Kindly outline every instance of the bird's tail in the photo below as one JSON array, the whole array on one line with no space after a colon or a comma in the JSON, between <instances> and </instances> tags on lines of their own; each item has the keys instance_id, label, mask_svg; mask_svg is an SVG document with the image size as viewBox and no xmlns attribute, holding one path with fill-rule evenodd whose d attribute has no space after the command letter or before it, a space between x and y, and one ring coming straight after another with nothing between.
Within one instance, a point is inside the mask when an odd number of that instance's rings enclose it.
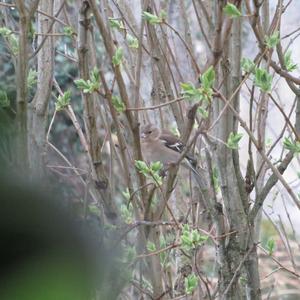
<instances>
[{"instance_id":1,"label":"bird's tail","mask_svg":"<svg viewBox=\"0 0 300 300\"><path fill-rule=\"evenodd\" d=\"M192 161L188 158L190 157L186 157L186 158L183 165L187 168L191 170L193 174L193 177L196 181L198 185L202 188L206 186L205 179L205 178L204 174L199 173L202 172L199 170L198 172L197 167L196 161L194 158Z\"/></svg>"}]
</instances>

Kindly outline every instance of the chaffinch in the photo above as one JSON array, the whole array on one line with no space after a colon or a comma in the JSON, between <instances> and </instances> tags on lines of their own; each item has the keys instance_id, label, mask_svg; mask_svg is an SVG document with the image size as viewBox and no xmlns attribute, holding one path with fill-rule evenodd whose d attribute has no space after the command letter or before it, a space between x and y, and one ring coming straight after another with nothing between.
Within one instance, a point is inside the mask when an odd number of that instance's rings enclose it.
<instances>
[{"instance_id":1,"label":"chaffinch","mask_svg":"<svg viewBox=\"0 0 300 300\"><path fill-rule=\"evenodd\" d=\"M181 153L185 146L177 137L168 130L161 130L153 124L148 124L141 127L140 133L141 139L141 146L144 159L148 162L160 161L166 166L172 163L177 163L181 157ZM189 154L185 154L185 161L184 165L186 165L195 171L196 164L196 160Z\"/></svg>"}]
</instances>

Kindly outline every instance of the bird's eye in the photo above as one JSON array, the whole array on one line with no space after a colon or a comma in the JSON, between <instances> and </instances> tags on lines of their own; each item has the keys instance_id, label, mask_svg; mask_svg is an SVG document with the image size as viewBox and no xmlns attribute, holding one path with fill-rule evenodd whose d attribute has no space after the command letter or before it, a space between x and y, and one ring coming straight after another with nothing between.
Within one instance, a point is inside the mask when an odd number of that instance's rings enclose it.
<instances>
[{"instance_id":1,"label":"bird's eye","mask_svg":"<svg viewBox=\"0 0 300 300\"><path fill-rule=\"evenodd\" d=\"M149 134L150 134L153 132L151 131L146 132Z\"/></svg>"}]
</instances>

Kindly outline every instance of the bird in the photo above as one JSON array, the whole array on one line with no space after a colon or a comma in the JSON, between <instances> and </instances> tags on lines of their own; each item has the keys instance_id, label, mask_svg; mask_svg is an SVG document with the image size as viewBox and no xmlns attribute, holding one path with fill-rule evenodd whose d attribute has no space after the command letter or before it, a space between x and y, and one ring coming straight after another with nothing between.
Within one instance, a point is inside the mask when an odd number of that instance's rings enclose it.
<instances>
[{"instance_id":1,"label":"bird","mask_svg":"<svg viewBox=\"0 0 300 300\"><path fill-rule=\"evenodd\" d=\"M151 123L141 126L140 134L141 140L141 148L144 159L148 162L160 161L165 167L171 164L176 164L180 159L183 151L185 147L184 143L170 131L166 129L161 129ZM183 163L184 165L196 170L197 161L191 154L187 153L184 158Z\"/></svg>"}]
</instances>

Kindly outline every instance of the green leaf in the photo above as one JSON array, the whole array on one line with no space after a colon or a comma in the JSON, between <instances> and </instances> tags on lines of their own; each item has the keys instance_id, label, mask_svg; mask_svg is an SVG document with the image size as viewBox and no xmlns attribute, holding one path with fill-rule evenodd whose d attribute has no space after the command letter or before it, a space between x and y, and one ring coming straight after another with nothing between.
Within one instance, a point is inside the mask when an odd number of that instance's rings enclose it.
<instances>
[{"instance_id":1,"label":"green leaf","mask_svg":"<svg viewBox=\"0 0 300 300\"><path fill-rule=\"evenodd\" d=\"M96 67L95 66L91 72L90 77L92 82L94 83L99 82L100 78L100 72L98 68Z\"/></svg>"},{"instance_id":2,"label":"green leaf","mask_svg":"<svg viewBox=\"0 0 300 300\"><path fill-rule=\"evenodd\" d=\"M133 214L134 216L133 212L133 208L131 204L129 206L122 204L120 209L121 217L127 225L128 224L132 224L134 219Z\"/></svg>"},{"instance_id":3,"label":"green leaf","mask_svg":"<svg viewBox=\"0 0 300 300\"><path fill-rule=\"evenodd\" d=\"M275 48L277 44L278 44L280 40L279 35L279 31L275 31L271 36L266 36L265 39L265 43L268 48L271 49Z\"/></svg>"},{"instance_id":4,"label":"green leaf","mask_svg":"<svg viewBox=\"0 0 300 300\"><path fill-rule=\"evenodd\" d=\"M128 33L126 38L128 43L128 46L131 48L137 49L139 46L138 39L129 34Z\"/></svg>"},{"instance_id":5,"label":"green leaf","mask_svg":"<svg viewBox=\"0 0 300 300\"><path fill-rule=\"evenodd\" d=\"M125 27L123 26L123 22L115 18L109 18L109 23L111 28L121 30L125 30Z\"/></svg>"},{"instance_id":6,"label":"green leaf","mask_svg":"<svg viewBox=\"0 0 300 300\"><path fill-rule=\"evenodd\" d=\"M29 24L28 33L28 38L32 41L34 38L36 33L34 23L32 20Z\"/></svg>"},{"instance_id":7,"label":"green leaf","mask_svg":"<svg viewBox=\"0 0 300 300\"><path fill-rule=\"evenodd\" d=\"M217 193L220 191L220 184L218 169L215 167L213 167L213 178L212 178L213 180L214 188Z\"/></svg>"},{"instance_id":8,"label":"green leaf","mask_svg":"<svg viewBox=\"0 0 300 300\"><path fill-rule=\"evenodd\" d=\"M36 85L37 81L37 71L33 69L30 69L28 74L27 81L27 85L29 90L31 89Z\"/></svg>"},{"instance_id":9,"label":"green leaf","mask_svg":"<svg viewBox=\"0 0 300 300\"><path fill-rule=\"evenodd\" d=\"M241 133L235 133L231 132L229 136L226 144L228 148L233 149L238 149L238 144L239 142L243 136L243 134Z\"/></svg>"},{"instance_id":10,"label":"green leaf","mask_svg":"<svg viewBox=\"0 0 300 300\"><path fill-rule=\"evenodd\" d=\"M160 186L162 183L162 178L157 172L153 173L155 172L151 172L150 175L151 178L153 178L155 184Z\"/></svg>"},{"instance_id":11,"label":"green leaf","mask_svg":"<svg viewBox=\"0 0 300 300\"><path fill-rule=\"evenodd\" d=\"M144 174L145 172L146 174L149 170L149 168L145 162L140 160L135 160L135 166L138 170L139 171Z\"/></svg>"},{"instance_id":12,"label":"green leaf","mask_svg":"<svg viewBox=\"0 0 300 300\"><path fill-rule=\"evenodd\" d=\"M100 84L99 82L95 82L90 80L87 80L88 89L87 87L87 89L83 89L83 92L86 93L92 93L96 91L98 91L99 87L100 89Z\"/></svg>"},{"instance_id":13,"label":"green leaf","mask_svg":"<svg viewBox=\"0 0 300 300\"><path fill-rule=\"evenodd\" d=\"M283 142L284 148L286 148L286 149L291 151L295 153L300 153L300 142L298 141L294 142L288 138L286 136Z\"/></svg>"},{"instance_id":14,"label":"green leaf","mask_svg":"<svg viewBox=\"0 0 300 300\"><path fill-rule=\"evenodd\" d=\"M211 66L202 74L201 78L201 82L202 86L206 89L211 89L213 86L215 79L215 72L213 66Z\"/></svg>"},{"instance_id":15,"label":"green leaf","mask_svg":"<svg viewBox=\"0 0 300 300\"><path fill-rule=\"evenodd\" d=\"M235 5L231 3L227 3L223 10L225 14L232 18L236 18L242 16L241 12L239 10Z\"/></svg>"},{"instance_id":16,"label":"green leaf","mask_svg":"<svg viewBox=\"0 0 300 300\"><path fill-rule=\"evenodd\" d=\"M160 167L159 169L160 164L163 165L159 162L153 162L149 167L144 161L136 160L135 163L135 165L139 172L141 173L146 177L150 179L154 182L155 185L161 185L162 183L162 178L160 175Z\"/></svg>"},{"instance_id":17,"label":"green leaf","mask_svg":"<svg viewBox=\"0 0 300 300\"><path fill-rule=\"evenodd\" d=\"M190 99L201 101L203 98L202 94L200 89L196 88L192 83L180 83L181 89L182 89L181 92L183 95Z\"/></svg>"},{"instance_id":18,"label":"green leaf","mask_svg":"<svg viewBox=\"0 0 300 300\"><path fill-rule=\"evenodd\" d=\"M0 89L0 107L5 108L10 106L10 102L7 95L6 91Z\"/></svg>"},{"instance_id":19,"label":"green leaf","mask_svg":"<svg viewBox=\"0 0 300 300\"><path fill-rule=\"evenodd\" d=\"M161 10L159 14L159 18L163 21L165 21L167 17L167 12L165 10Z\"/></svg>"},{"instance_id":20,"label":"green leaf","mask_svg":"<svg viewBox=\"0 0 300 300\"><path fill-rule=\"evenodd\" d=\"M118 47L115 52L114 56L112 58L112 62L114 66L118 66L122 63L123 57L123 51L122 47Z\"/></svg>"},{"instance_id":21,"label":"green leaf","mask_svg":"<svg viewBox=\"0 0 300 300\"><path fill-rule=\"evenodd\" d=\"M17 56L19 49L19 43L18 38L14 35L16 34L11 34L10 36L9 34L8 40L10 47L14 55Z\"/></svg>"},{"instance_id":22,"label":"green leaf","mask_svg":"<svg viewBox=\"0 0 300 300\"><path fill-rule=\"evenodd\" d=\"M291 58L291 54L292 54L291 50L289 50L285 53L284 58L284 64L287 70L287 71L291 72L297 69L297 64L294 64Z\"/></svg>"},{"instance_id":23,"label":"green leaf","mask_svg":"<svg viewBox=\"0 0 300 300\"><path fill-rule=\"evenodd\" d=\"M209 115L209 112L202 107L199 107L197 110L203 119L207 119Z\"/></svg>"},{"instance_id":24,"label":"green leaf","mask_svg":"<svg viewBox=\"0 0 300 300\"><path fill-rule=\"evenodd\" d=\"M192 294L197 287L198 285L198 280L197 276L193 273L186 277L184 281L185 285L185 291L187 295Z\"/></svg>"},{"instance_id":25,"label":"green leaf","mask_svg":"<svg viewBox=\"0 0 300 300\"><path fill-rule=\"evenodd\" d=\"M201 87L200 88L196 88L192 83L180 83L182 90L182 94L187 97L194 100L203 101L208 104L211 100L213 94L213 90L212 89L215 79L215 72L212 66L205 71L200 78L201 83ZM203 110L201 112L205 114Z\"/></svg>"},{"instance_id":26,"label":"green leaf","mask_svg":"<svg viewBox=\"0 0 300 300\"><path fill-rule=\"evenodd\" d=\"M2 36L7 37L11 34L12 34L12 32L9 28L5 27L0 27L0 35L4 35Z\"/></svg>"},{"instance_id":27,"label":"green leaf","mask_svg":"<svg viewBox=\"0 0 300 300\"><path fill-rule=\"evenodd\" d=\"M151 163L150 167L152 170L152 171L156 172L160 171L163 167L163 164L159 161Z\"/></svg>"},{"instance_id":28,"label":"green leaf","mask_svg":"<svg viewBox=\"0 0 300 300\"><path fill-rule=\"evenodd\" d=\"M211 88L205 89L207 88L200 88L200 91L201 97L204 103L209 104L211 101L213 94L213 90Z\"/></svg>"},{"instance_id":29,"label":"green leaf","mask_svg":"<svg viewBox=\"0 0 300 300\"><path fill-rule=\"evenodd\" d=\"M193 248L193 245L191 240L189 236L185 235L182 235L181 237L181 241L182 247L185 249L187 249L190 250L188 249Z\"/></svg>"},{"instance_id":30,"label":"green leaf","mask_svg":"<svg viewBox=\"0 0 300 300\"><path fill-rule=\"evenodd\" d=\"M147 244L147 249L149 252L153 252L156 251L156 247L154 243L150 241L148 241Z\"/></svg>"},{"instance_id":31,"label":"green leaf","mask_svg":"<svg viewBox=\"0 0 300 300\"><path fill-rule=\"evenodd\" d=\"M251 60L247 58L242 58L241 63L242 70L247 73L253 73L255 70L255 63Z\"/></svg>"},{"instance_id":32,"label":"green leaf","mask_svg":"<svg viewBox=\"0 0 300 300\"><path fill-rule=\"evenodd\" d=\"M167 253L167 251L164 251L159 254L160 258L160 262L163 267L166 267L169 261L169 257ZM162 236L160 236L160 248L162 249L167 247L167 243L166 239Z\"/></svg>"},{"instance_id":33,"label":"green leaf","mask_svg":"<svg viewBox=\"0 0 300 300\"><path fill-rule=\"evenodd\" d=\"M120 97L116 96L112 96L112 103L116 111L120 113L125 111L126 109L126 107L124 103L121 99Z\"/></svg>"},{"instance_id":34,"label":"green leaf","mask_svg":"<svg viewBox=\"0 0 300 300\"><path fill-rule=\"evenodd\" d=\"M240 276L239 281L241 285L245 286L248 281L246 277L244 276Z\"/></svg>"},{"instance_id":35,"label":"green leaf","mask_svg":"<svg viewBox=\"0 0 300 300\"><path fill-rule=\"evenodd\" d=\"M142 16L145 20L151 24L159 24L163 22L163 20L159 17L155 15L145 11L143 11Z\"/></svg>"},{"instance_id":36,"label":"green leaf","mask_svg":"<svg viewBox=\"0 0 300 300\"><path fill-rule=\"evenodd\" d=\"M56 111L60 111L65 109L70 103L71 99L71 91L69 90L65 92L61 97L61 94L58 98L56 104L55 102Z\"/></svg>"},{"instance_id":37,"label":"green leaf","mask_svg":"<svg viewBox=\"0 0 300 300\"><path fill-rule=\"evenodd\" d=\"M204 235L201 235L198 230L192 230L190 229L188 224L185 224L183 227L182 231L181 240L181 246L184 250L189 251L193 250L194 249L199 246L208 239L208 237Z\"/></svg>"},{"instance_id":38,"label":"green leaf","mask_svg":"<svg viewBox=\"0 0 300 300\"><path fill-rule=\"evenodd\" d=\"M126 190L122 192L122 194L128 202L130 198L130 196L129 189L127 188Z\"/></svg>"},{"instance_id":39,"label":"green leaf","mask_svg":"<svg viewBox=\"0 0 300 300\"><path fill-rule=\"evenodd\" d=\"M266 138L265 142L265 146L268 148L270 148L272 144L272 140L269 136L269 138Z\"/></svg>"},{"instance_id":40,"label":"green leaf","mask_svg":"<svg viewBox=\"0 0 300 300\"><path fill-rule=\"evenodd\" d=\"M126 264L130 264L131 263L135 260L136 256L136 252L135 247L132 247L128 246L125 248L124 255L124 261Z\"/></svg>"},{"instance_id":41,"label":"green leaf","mask_svg":"<svg viewBox=\"0 0 300 300\"><path fill-rule=\"evenodd\" d=\"M64 34L67 36L71 37L76 34L75 33L75 32L71 26L65 26L63 29Z\"/></svg>"},{"instance_id":42,"label":"green leaf","mask_svg":"<svg viewBox=\"0 0 300 300\"><path fill-rule=\"evenodd\" d=\"M273 238L269 238L267 243L266 248L268 251L270 256L271 255L274 253L275 249L275 242Z\"/></svg>"},{"instance_id":43,"label":"green leaf","mask_svg":"<svg viewBox=\"0 0 300 300\"><path fill-rule=\"evenodd\" d=\"M96 66L90 73L90 79L86 80L82 79L75 80L74 83L76 84L77 88L83 91L83 93L90 93L97 92L100 88L100 73Z\"/></svg>"},{"instance_id":44,"label":"green leaf","mask_svg":"<svg viewBox=\"0 0 300 300\"><path fill-rule=\"evenodd\" d=\"M160 236L160 246L161 248L165 248L167 246L167 242L165 238L163 237L165 236Z\"/></svg>"},{"instance_id":45,"label":"green leaf","mask_svg":"<svg viewBox=\"0 0 300 300\"><path fill-rule=\"evenodd\" d=\"M15 34L13 34L13 33L9 28L5 27L1 27L0 30L0 35L1 35L6 38L12 51L14 55L17 55L19 47L19 43L17 38Z\"/></svg>"},{"instance_id":46,"label":"green leaf","mask_svg":"<svg viewBox=\"0 0 300 300\"><path fill-rule=\"evenodd\" d=\"M77 88L81 90L88 89L89 89L89 84L83 79L77 79L79 80L75 80L74 83L76 84Z\"/></svg>"},{"instance_id":47,"label":"green leaf","mask_svg":"<svg viewBox=\"0 0 300 300\"><path fill-rule=\"evenodd\" d=\"M91 213L100 217L101 215L101 211L99 207L95 205L89 205L88 208L90 213Z\"/></svg>"},{"instance_id":48,"label":"green leaf","mask_svg":"<svg viewBox=\"0 0 300 300\"><path fill-rule=\"evenodd\" d=\"M182 232L184 233L182 234L184 234L188 233L190 229L188 224L184 224Z\"/></svg>"},{"instance_id":49,"label":"green leaf","mask_svg":"<svg viewBox=\"0 0 300 300\"><path fill-rule=\"evenodd\" d=\"M180 83L181 89L182 87L182 92L183 94L188 96L191 97L189 96L194 96L196 92L196 90L195 86L191 83Z\"/></svg>"},{"instance_id":50,"label":"green leaf","mask_svg":"<svg viewBox=\"0 0 300 300\"><path fill-rule=\"evenodd\" d=\"M254 84L260 88L263 92L268 92L271 90L272 82L272 75L269 74L265 69L257 68L255 72Z\"/></svg>"},{"instance_id":51,"label":"green leaf","mask_svg":"<svg viewBox=\"0 0 300 300\"><path fill-rule=\"evenodd\" d=\"M191 235L193 243L197 246L203 243L203 242L207 241L208 237L209 236L201 235L198 230L192 230Z\"/></svg>"},{"instance_id":52,"label":"green leaf","mask_svg":"<svg viewBox=\"0 0 300 300\"><path fill-rule=\"evenodd\" d=\"M214 188L216 192L219 192L220 190L219 176L218 171L216 167L213 167L213 178L212 178L213 180Z\"/></svg>"}]
</instances>

